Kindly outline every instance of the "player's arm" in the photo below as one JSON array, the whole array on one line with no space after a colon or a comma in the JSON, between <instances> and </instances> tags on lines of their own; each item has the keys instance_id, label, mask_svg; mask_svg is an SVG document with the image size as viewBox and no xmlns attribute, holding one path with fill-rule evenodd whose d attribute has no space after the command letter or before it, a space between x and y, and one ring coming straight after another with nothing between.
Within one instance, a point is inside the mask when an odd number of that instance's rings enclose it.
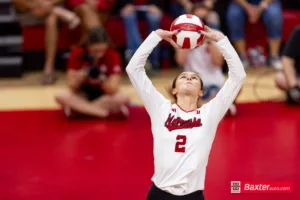
<instances>
[{"instance_id":1,"label":"player's arm","mask_svg":"<svg viewBox=\"0 0 300 200\"><path fill-rule=\"evenodd\" d=\"M146 61L150 54L162 39L162 38L159 34L158 30L151 33L141 45L135 53L131 60L126 68L126 71L132 84L136 89L144 104L146 109L150 116L154 115L166 101L162 94L159 93L153 85L149 78L147 76L144 68Z\"/></svg>"},{"instance_id":2,"label":"player's arm","mask_svg":"<svg viewBox=\"0 0 300 200\"><path fill-rule=\"evenodd\" d=\"M183 66L186 64L187 60L188 50L186 49L176 49L175 54L175 59L178 65Z\"/></svg>"},{"instance_id":3,"label":"player's arm","mask_svg":"<svg viewBox=\"0 0 300 200\"><path fill-rule=\"evenodd\" d=\"M236 97L241 88L244 81L246 77L245 71L241 61L237 53L226 36L224 36L221 32L209 30L208 33L204 33L206 37L210 37L214 39L215 43L224 57L227 63L229 70L228 74L228 78L224 85L218 93L215 98L210 101L207 105L211 111L212 118L217 124L221 120Z\"/></svg>"},{"instance_id":4,"label":"player's arm","mask_svg":"<svg viewBox=\"0 0 300 200\"><path fill-rule=\"evenodd\" d=\"M212 63L217 66L221 66L219 67L223 66L224 62L224 58L223 58L222 54L216 45L212 43L210 43L207 48L208 48L208 50L210 53L212 59Z\"/></svg>"}]
</instances>

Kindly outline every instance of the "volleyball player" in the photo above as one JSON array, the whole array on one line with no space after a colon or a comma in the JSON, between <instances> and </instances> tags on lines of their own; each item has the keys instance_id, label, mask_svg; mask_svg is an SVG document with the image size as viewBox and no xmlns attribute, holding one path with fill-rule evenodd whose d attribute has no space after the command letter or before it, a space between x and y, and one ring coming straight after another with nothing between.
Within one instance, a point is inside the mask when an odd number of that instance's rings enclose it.
<instances>
[{"instance_id":1,"label":"volleyball player","mask_svg":"<svg viewBox=\"0 0 300 200\"><path fill-rule=\"evenodd\" d=\"M215 42L228 64L229 68L229 78L214 99L199 108L197 105L198 100L203 94L202 88L203 84L200 76L193 72L184 72L178 75L174 81L172 93L176 99L176 103L172 104L170 100L165 99L163 95L156 90L145 72L144 66L149 55L162 39L166 40L175 47L178 45L170 38L178 31L171 32L158 29L151 33L135 53L128 65L126 70L133 85L136 89L144 104L147 111L150 116L152 132L154 139L154 164L155 172L152 178L153 184L147 196L147 200L200 200L205 198L203 194L206 168L211 147L216 131L218 125L232 103L240 89L246 76L244 69L238 55L230 43L227 37L220 32L211 30L207 27L205 32L202 32L208 40Z\"/></svg>"}]
</instances>

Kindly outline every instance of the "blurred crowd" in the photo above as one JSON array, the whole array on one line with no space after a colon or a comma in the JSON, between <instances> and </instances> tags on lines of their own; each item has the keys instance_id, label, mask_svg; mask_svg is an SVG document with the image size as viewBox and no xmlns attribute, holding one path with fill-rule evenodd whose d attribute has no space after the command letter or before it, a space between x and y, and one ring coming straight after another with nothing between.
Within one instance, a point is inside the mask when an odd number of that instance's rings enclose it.
<instances>
[{"instance_id":1,"label":"blurred crowd","mask_svg":"<svg viewBox=\"0 0 300 200\"><path fill-rule=\"evenodd\" d=\"M103 25L111 15L118 15L123 21L126 34L126 49L124 55L127 64L143 40L138 23L140 18L146 20L149 32L160 28L162 16L167 14L175 18L182 14L191 13L199 17L209 27L221 30L222 16L226 24L228 37L233 43L246 69L251 65L246 49L245 34L245 24L250 23L254 24L261 20L265 26L268 36L270 66L279 71L276 77L278 87L286 91L289 102L300 104L300 86L299 77L300 69L299 54L295 45L300 42L299 37L300 27L296 28L284 50L281 58L280 52L281 46L281 38L283 29L282 0L236 0L228 1L225 14L220 17L220 11L214 9L217 2L216 0L105 0L13 0L14 5L22 24L31 23L39 23L45 25L45 58L43 84L53 84L56 79L55 72L55 60L58 37L58 24L62 22L67 24L70 29L82 27L81 41L77 48L73 48L67 65L67 82L69 90L57 94L56 98L59 103L63 105L68 116L72 116L72 111L99 117L104 117L116 115L125 117L129 114L124 106L129 101L129 97L119 91L121 75L124 68L118 51L112 48L112 42ZM203 79L207 94L207 99L213 97L223 84L225 79L222 70L224 61L220 53L213 44L208 44L194 50L181 50L175 51L174 60L185 70L192 70L198 72ZM156 48L152 53L146 67L148 75L155 75L161 70L160 49Z\"/></svg>"}]
</instances>

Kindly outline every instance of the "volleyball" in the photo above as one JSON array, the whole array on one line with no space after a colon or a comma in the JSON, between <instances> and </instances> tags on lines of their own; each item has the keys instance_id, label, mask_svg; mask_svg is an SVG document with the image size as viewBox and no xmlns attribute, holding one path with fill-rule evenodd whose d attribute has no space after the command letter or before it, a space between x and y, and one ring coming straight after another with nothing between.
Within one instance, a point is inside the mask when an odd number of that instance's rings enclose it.
<instances>
[{"instance_id":1,"label":"volleyball","mask_svg":"<svg viewBox=\"0 0 300 200\"><path fill-rule=\"evenodd\" d=\"M172 31L176 30L180 30L179 34L173 35L173 39L181 48L186 49L193 49L200 45L204 38L204 34L203 36L200 31L204 31L205 30L205 26L204 24L200 18L194 15L188 14L184 14L175 19L171 25L170 30Z\"/></svg>"}]
</instances>

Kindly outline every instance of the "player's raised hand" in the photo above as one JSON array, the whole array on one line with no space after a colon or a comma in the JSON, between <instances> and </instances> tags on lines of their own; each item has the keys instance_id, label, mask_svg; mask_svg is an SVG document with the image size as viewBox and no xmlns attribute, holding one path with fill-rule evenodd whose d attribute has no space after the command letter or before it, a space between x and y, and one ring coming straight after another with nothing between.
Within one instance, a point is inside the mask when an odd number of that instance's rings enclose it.
<instances>
[{"instance_id":1,"label":"player's raised hand","mask_svg":"<svg viewBox=\"0 0 300 200\"><path fill-rule=\"evenodd\" d=\"M179 31L180 30L168 31L160 29L159 29L155 31L156 33L157 34L163 39L167 41L175 48L180 48L180 46L174 42L174 39L173 41L172 36L177 34Z\"/></svg>"},{"instance_id":2,"label":"player's raised hand","mask_svg":"<svg viewBox=\"0 0 300 200\"><path fill-rule=\"evenodd\" d=\"M202 33L205 37L204 41L203 43L207 42L211 42L212 41L217 42L223 39L225 36L222 32L215 30L210 29L208 26L205 26L205 31L201 31L201 35Z\"/></svg>"}]
</instances>

